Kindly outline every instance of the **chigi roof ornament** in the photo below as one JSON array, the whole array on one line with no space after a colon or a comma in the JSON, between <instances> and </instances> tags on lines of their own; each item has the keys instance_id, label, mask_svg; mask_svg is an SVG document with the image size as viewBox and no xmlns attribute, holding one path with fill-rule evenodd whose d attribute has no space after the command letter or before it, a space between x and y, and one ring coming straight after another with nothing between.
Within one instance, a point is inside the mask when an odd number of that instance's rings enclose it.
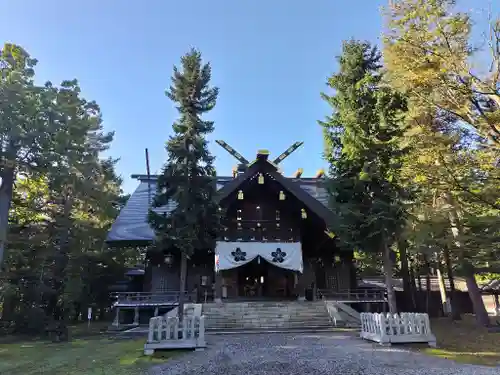
<instances>
[{"instance_id":1,"label":"chigi roof ornament","mask_svg":"<svg viewBox=\"0 0 500 375\"><path fill-rule=\"evenodd\" d=\"M233 169L233 177L237 177L238 174L242 173L252 164L259 159L263 159L267 160L272 164L278 169L278 165L285 159L301 146L305 143L301 141L293 144L276 158L270 162L268 159L269 155L269 151L265 149L261 149L257 151L257 155L254 162L250 162L238 152L223 140L216 140L216 144L217 143L236 159L237 159L239 163L238 167ZM264 181L264 175L259 175L258 183L263 185ZM302 170L300 169L300 174L302 174Z\"/></svg>"}]
</instances>

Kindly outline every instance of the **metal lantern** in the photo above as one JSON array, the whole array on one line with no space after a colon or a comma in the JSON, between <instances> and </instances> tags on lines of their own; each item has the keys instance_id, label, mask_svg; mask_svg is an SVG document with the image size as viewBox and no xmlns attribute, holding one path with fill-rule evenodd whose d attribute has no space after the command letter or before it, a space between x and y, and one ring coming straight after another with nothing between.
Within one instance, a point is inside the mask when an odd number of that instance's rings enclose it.
<instances>
[{"instance_id":1,"label":"metal lantern","mask_svg":"<svg viewBox=\"0 0 500 375\"><path fill-rule=\"evenodd\" d=\"M307 211L306 213L305 209L301 209L301 218L303 219L307 219Z\"/></svg>"},{"instance_id":2,"label":"metal lantern","mask_svg":"<svg viewBox=\"0 0 500 375\"><path fill-rule=\"evenodd\" d=\"M264 177L262 173L259 173L258 178L258 184L262 184L260 185L264 184Z\"/></svg>"},{"instance_id":3,"label":"metal lantern","mask_svg":"<svg viewBox=\"0 0 500 375\"><path fill-rule=\"evenodd\" d=\"M280 191L279 194L279 200L283 201L284 199L285 201L285 195L283 191Z\"/></svg>"},{"instance_id":4,"label":"metal lantern","mask_svg":"<svg viewBox=\"0 0 500 375\"><path fill-rule=\"evenodd\" d=\"M244 195L242 190L239 190L238 193L238 200L242 200L244 199Z\"/></svg>"},{"instance_id":5,"label":"metal lantern","mask_svg":"<svg viewBox=\"0 0 500 375\"><path fill-rule=\"evenodd\" d=\"M164 258L164 263L168 265L171 265L173 262L173 255L169 253L170 254L166 254Z\"/></svg>"}]
</instances>

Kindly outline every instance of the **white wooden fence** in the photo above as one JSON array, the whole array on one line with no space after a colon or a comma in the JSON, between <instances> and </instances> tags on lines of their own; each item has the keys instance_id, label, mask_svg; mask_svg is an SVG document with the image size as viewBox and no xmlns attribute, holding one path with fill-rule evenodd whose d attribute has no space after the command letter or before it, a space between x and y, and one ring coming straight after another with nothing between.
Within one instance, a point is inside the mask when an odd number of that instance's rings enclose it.
<instances>
[{"instance_id":1,"label":"white wooden fence","mask_svg":"<svg viewBox=\"0 0 500 375\"><path fill-rule=\"evenodd\" d=\"M428 343L431 347L436 347L436 337L432 334L428 315L424 313L403 313L399 314L367 313L361 313L361 338L377 342L382 344L401 343Z\"/></svg>"},{"instance_id":2,"label":"white wooden fence","mask_svg":"<svg viewBox=\"0 0 500 375\"><path fill-rule=\"evenodd\" d=\"M156 349L193 349L206 347L205 336L205 331L204 316L185 316L181 325L177 316L158 316L150 319L148 335L147 341L144 347L144 351L145 355L152 355Z\"/></svg>"}]
</instances>

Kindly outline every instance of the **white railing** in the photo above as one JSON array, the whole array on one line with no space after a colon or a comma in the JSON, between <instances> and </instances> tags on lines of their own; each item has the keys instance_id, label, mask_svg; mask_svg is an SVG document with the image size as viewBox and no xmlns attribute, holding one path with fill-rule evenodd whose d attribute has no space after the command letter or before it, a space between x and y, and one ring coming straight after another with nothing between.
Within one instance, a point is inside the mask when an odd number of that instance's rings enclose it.
<instances>
[{"instance_id":1,"label":"white railing","mask_svg":"<svg viewBox=\"0 0 500 375\"><path fill-rule=\"evenodd\" d=\"M123 307L148 306L175 305L179 302L180 292L176 291L172 291L168 292L125 292L113 293L112 296L115 300L112 306ZM196 297L193 293L185 292L185 301L190 302L195 301Z\"/></svg>"},{"instance_id":2,"label":"white railing","mask_svg":"<svg viewBox=\"0 0 500 375\"><path fill-rule=\"evenodd\" d=\"M387 300L385 296L385 292L382 290L360 289L350 289L343 291L339 291L328 289L317 289L318 298L326 300L342 302L384 302Z\"/></svg>"},{"instance_id":3,"label":"white railing","mask_svg":"<svg viewBox=\"0 0 500 375\"><path fill-rule=\"evenodd\" d=\"M414 313L388 314L378 313L361 313L361 332L360 337L364 339L374 341L382 344L401 343L428 343L431 347L436 347L436 337L432 334L428 315L424 313Z\"/></svg>"},{"instance_id":4,"label":"white railing","mask_svg":"<svg viewBox=\"0 0 500 375\"><path fill-rule=\"evenodd\" d=\"M145 355L152 355L155 349L193 349L206 347L205 336L205 331L204 316L184 316L181 324L177 316L158 316L150 319L148 335L148 338L144 348Z\"/></svg>"}]
</instances>

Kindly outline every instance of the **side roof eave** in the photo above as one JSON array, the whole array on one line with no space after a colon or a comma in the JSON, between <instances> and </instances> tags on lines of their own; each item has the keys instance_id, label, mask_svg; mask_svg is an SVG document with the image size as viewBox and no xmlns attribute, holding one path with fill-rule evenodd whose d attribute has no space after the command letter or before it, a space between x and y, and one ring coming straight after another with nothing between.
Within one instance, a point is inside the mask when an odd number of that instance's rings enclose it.
<instances>
[{"instance_id":1,"label":"side roof eave","mask_svg":"<svg viewBox=\"0 0 500 375\"><path fill-rule=\"evenodd\" d=\"M334 221L334 213L326 206L317 199L307 192L297 183L291 180L284 177L277 171L271 170L267 172L278 182L290 193L294 195L297 199L304 203L304 205L318 216L325 221L326 227Z\"/></svg>"}]
</instances>

